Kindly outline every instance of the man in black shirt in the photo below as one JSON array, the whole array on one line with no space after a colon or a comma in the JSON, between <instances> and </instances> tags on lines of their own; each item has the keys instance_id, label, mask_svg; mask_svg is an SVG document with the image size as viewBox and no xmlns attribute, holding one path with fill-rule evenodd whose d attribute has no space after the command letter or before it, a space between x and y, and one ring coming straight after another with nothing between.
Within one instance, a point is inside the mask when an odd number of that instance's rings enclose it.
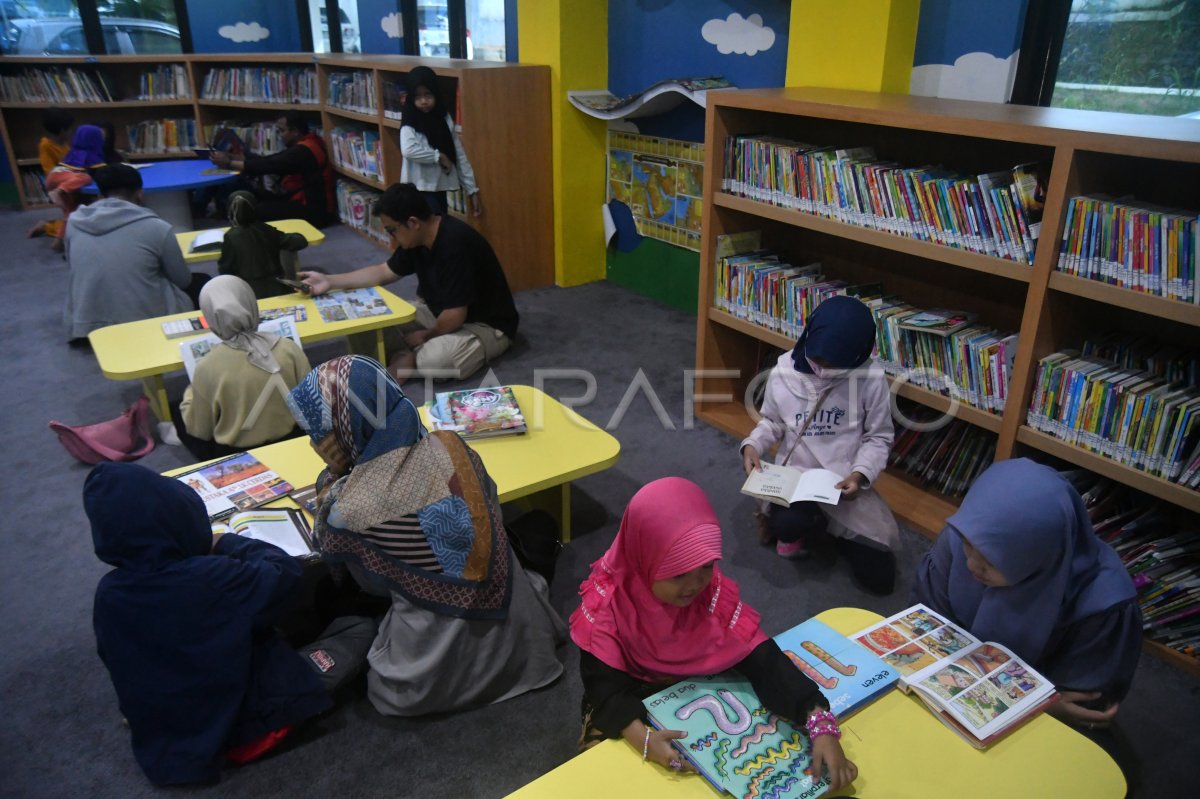
<instances>
[{"instance_id":1,"label":"man in black shirt","mask_svg":"<svg viewBox=\"0 0 1200 799\"><path fill-rule=\"evenodd\" d=\"M424 197L412 184L392 184L377 202L374 210L397 249L387 261L337 276L305 271L298 274L316 296L332 289L374 287L414 273L418 279L417 321L405 327L402 341L395 341L397 351L391 355L392 343L389 339L390 370L400 382L413 375L466 378L509 348L520 321L504 272L491 246L478 231L455 217L432 214Z\"/></svg>"},{"instance_id":2,"label":"man in black shirt","mask_svg":"<svg viewBox=\"0 0 1200 799\"><path fill-rule=\"evenodd\" d=\"M336 221L333 172L322 139L310 130L304 116L298 112L289 112L275 122L286 149L272 155L263 156L235 154L217 151L211 154L211 159L216 166L237 169L247 176L273 175L278 177L279 193L273 195L256 190L258 216L263 222L287 219L303 219L317 227L324 227Z\"/></svg>"}]
</instances>

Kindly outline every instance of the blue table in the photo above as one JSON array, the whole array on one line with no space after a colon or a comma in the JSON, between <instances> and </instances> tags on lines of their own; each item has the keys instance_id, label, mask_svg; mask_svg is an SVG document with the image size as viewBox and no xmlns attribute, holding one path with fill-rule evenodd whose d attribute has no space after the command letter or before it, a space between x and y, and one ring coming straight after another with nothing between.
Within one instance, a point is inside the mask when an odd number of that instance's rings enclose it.
<instances>
[{"instance_id":1,"label":"blue table","mask_svg":"<svg viewBox=\"0 0 1200 799\"><path fill-rule=\"evenodd\" d=\"M189 190L235 181L239 175L233 171L220 174L202 174L207 170L215 170L216 166L207 159L187 159L183 160L165 160L139 163L139 172L143 181L143 190L146 195L146 206L170 223L176 233L193 230L190 202L188 195ZM93 184L81 190L84 194L95 194L98 190Z\"/></svg>"}]
</instances>

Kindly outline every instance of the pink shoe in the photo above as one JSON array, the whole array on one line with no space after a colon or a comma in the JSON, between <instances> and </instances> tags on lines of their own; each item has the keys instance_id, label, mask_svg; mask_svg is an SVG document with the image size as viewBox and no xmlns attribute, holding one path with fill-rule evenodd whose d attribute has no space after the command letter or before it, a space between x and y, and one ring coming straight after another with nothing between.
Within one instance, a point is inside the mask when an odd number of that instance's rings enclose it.
<instances>
[{"instance_id":1,"label":"pink shoe","mask_svg":"<svg viewBox=\"0 0 1200 799\"><path fill-rule=\"evenodd\" d=\"M776 546L776 552L778 556L791 560L796 560L806 558L809 554L804 542L800 540L792 542L777 541Z\"/></svg>"}]
</instances>

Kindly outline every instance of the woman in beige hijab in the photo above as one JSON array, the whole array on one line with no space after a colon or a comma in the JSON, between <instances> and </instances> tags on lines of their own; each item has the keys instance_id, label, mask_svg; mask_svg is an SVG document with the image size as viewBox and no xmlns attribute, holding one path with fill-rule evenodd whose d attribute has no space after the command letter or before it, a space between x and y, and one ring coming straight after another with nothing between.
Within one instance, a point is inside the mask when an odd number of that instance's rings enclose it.
<instances>
[{"instance_id":1,"label":"woman in beige hijab","mask_svg":"<svg viewBox=\"0 0 1200 799\"><path fill-rule=\"evenodd\" d=\"M209 459L259 446L299 434L283 397L310 371L310 365L302 349L292 339L258 331L259 317L257 301L250 285L238 277L223 274L209 281L200 294L200 306L209 327L222 341L211 349L196 365L192 381L179 405L175 426L182 442L198 458Z\"/></svg>"}]
</instances>

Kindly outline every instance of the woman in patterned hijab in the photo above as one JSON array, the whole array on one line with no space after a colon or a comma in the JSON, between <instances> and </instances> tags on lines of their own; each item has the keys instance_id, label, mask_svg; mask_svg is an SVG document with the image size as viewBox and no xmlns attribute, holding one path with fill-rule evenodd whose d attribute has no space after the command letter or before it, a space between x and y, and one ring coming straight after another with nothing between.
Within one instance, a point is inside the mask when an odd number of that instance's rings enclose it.
<instances>
[{"instance_id":1,"label":"woman in patterned hijab","mask_svg":"<svg viewBox=\"0 0 1200 799\"><path fill-rule=\"evenodd\" d=\"M495 486L477 455L455 433L426 431L413 404L376 360L360 356L341 356L317 367L289 394L288 405L329 467L317 482L322 493L314 532L323 560L344 565L366 591L392 598L369 657L369 696L380 713L408 716L441 712L498 701L550 683L563 671L554 650L565 638L565 626L547 602L545 582L523 571L513 555L502 522Z\"/></svg>"}]
</instances>

